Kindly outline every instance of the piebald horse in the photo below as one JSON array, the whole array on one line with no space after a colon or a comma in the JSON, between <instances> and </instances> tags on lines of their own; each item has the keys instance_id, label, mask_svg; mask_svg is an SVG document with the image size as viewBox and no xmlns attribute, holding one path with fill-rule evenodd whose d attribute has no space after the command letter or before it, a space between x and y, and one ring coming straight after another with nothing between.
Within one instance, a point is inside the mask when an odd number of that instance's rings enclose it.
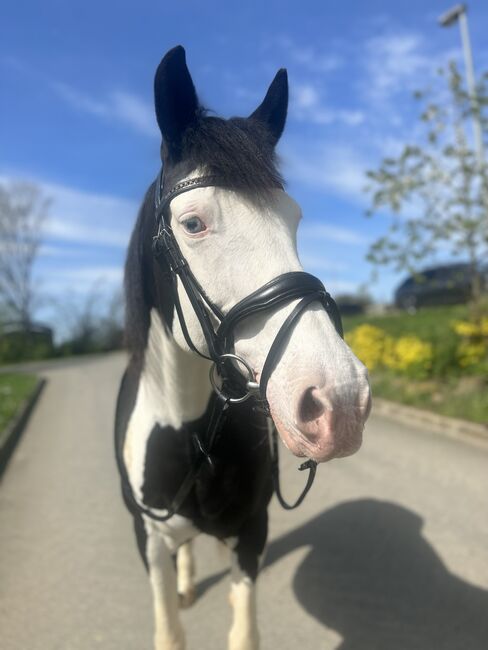
<instances>
[{"instance_id":1,"label":"piebald horse","mask_svg":"<svg viewBox=\"0 0 488 650\"><path fill-rule=\"evenodd\" d=\"M276 166L275 147L284 129L288 100L287 70L279 70L259 107L247 118L222 119L209 114L198 101L182 47L175 47L164 56L155 75L155 111L162 138L162 171L146 193L130 242L125 269L126 333L130 359L120 387L115 423L116 451L125 502L132 514L139 550L148 571L154 605L156 650L183 650L185 643L178 608L192 603L195 595L191 541L200 531L214 536L231 548L231 591L233 621L229 636L229 650L254 650L258 648L255 584L267 537L267 507L272 495L276 468L269 436L270 422L292 454L310 459L305 464L311 473L317 463L352 454L360 447L371 400L366 370L341 338L333 302L318 279L303 272L296 250L296 232L302 214L298 205L286 192Z\"/></svg>"}]
</instances>

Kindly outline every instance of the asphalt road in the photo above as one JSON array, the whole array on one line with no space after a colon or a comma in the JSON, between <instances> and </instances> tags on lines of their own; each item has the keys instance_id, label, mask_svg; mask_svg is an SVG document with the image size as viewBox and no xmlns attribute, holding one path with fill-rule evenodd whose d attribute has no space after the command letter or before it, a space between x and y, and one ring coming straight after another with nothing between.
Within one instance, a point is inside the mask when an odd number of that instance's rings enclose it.
<instances>
[{"instance_id":1,"label":"asphalt road","mask_svg":"<svg viewBox=\"0 0 488 650\"><path fill-rule=\"evenodd\" d=\"M287 513L273 502L269 551L259 587L259 617L263 649L321 650L486 650L488 643L488 449L480 444L455 440L371 416L363 448L356 456L320 466L314 489L298 511ZM49 381L0 485L0 647L4 650L150 650L152 622L149 587L135 547L130 518L122 506L112 451L112 425L115 396L124 358L115 355L78 364L48 368L44 373ZM231 616L225 559L213 540L202 537L196 541L199 600L182 614L190 650L224 649ZM283 452L283 487L293 497L302 486L303 476L296 471L297 460Z\"/></svg>"}]
</instances>

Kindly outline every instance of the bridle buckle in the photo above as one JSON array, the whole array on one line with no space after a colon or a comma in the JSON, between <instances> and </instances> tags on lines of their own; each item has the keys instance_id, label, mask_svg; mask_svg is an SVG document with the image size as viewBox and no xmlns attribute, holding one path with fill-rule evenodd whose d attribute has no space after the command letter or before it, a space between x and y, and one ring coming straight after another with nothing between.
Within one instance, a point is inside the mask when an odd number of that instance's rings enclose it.
<instances>
[{"instance_id":1,"label":"bridle buckle","mask_svg":"<svg viewBox=\"0 0 488 650\"><path fill-rule=\"evenodd\" d=\"M172 271L178 275L181 269L188 265L186 260L180 251L170 227L162 221L158 227L158 233L153 239L153 247L158 253L162 252L166 259Z\"/></svg>"}]
</instances>

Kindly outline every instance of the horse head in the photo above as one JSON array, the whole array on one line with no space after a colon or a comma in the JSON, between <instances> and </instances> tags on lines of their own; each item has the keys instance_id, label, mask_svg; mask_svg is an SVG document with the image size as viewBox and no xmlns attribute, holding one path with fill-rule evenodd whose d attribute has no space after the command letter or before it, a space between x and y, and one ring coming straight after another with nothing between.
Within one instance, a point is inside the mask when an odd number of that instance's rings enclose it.
<instances>
[{"instance_id":1,"label":"horse head","mask_svg":"<svg viewBox=\"0 0 488 650\"><path fill-rule=\"evenodd\" d=\"M285 192L276 164L275 147L284 129L288 102L287 70L279 70L259 107L248 117L225 120L209 114L200 104L186 62L183 47L176 47L165 55L158 68L155 79L155 105L157 119L162 136L163 191L196 178L217 179L216 183L194 184L189 191L176 193L167 200L167 220L180 252L196 281L217 312L225 315L237 304L275 278L303 270L297 253L296 236L301 216L300 206ZM318 301L311 301L287 335L267 385L266 396L272 416L282 440L294 455L309 457L320 462L354 453L361 445L363 428L369 413L371 400L366 369L341 338L328 313ZM232 334L233 352L248 363L259 382L268 353L283 323L298 303L298 298L271 309L261 310L238 322ZM178 346L192 354L209 355L208 342L197 314L179 278L177 282L177 293L184 322L165 311L166 324ZM195 350L189 350L189 339Z\"/></svg>"}]
</instances>

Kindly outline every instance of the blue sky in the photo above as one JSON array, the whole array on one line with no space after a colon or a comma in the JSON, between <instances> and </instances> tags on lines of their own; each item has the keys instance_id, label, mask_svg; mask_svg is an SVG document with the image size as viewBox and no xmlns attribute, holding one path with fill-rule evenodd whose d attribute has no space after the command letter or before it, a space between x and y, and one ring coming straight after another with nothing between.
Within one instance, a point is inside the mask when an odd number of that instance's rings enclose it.
<instances>
[{"instance_id":1,"label":"blue sky","mask_svg":"<svg viewBox=\"0 0 488 650\"><path fill-rule=\"evenodd\" d=\"M333 293L351 292L369 281L371 269L364 259L369 243L387 230L388 214L365 218L368 201L363 191L365 170L376 167L383 156L395 154L418 130L412 90L428 85L438 66L460 55L459 28L440 29L436 17L451 5L447 2L368 0L270 2L219 2L93 1L11 0L3 4L0 25L0 82L2 90L0 129L0 178L35 181L53 201L36 274L44 293L62 300L67 294L83 295L97 287L109 293L120 285L126 245L140 200L159 167L159 140L152 107L152 80L158 62L168 49L179 43L185 47L190 69L202 102L224 117L250 114L261 100L278 67L288 68L291 99L287 126L279 148L290 193L300 202L305 218L299 230L299 251L305 268L319 276ZM488 69L488 7L480 0L469 4L470 27L477 71ZM368 287L375 298L387 301L399 277L385 269L379 282Z\"/></svg>"}]
</instances>

